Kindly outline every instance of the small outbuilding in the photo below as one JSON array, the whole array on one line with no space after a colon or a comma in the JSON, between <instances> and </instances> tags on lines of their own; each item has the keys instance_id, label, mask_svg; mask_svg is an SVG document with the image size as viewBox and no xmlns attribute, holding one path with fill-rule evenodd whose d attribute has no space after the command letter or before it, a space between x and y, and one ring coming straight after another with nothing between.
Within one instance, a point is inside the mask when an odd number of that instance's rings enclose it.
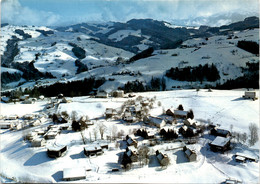
<instances>
[{"instance_id":1,"label":"small outbuilding","mask_svg":"<svg viewBox=\"0 0 260 184\"><path fill-rule=\"evenodd\" d=\"M112 94L113 97L124 97L124 91L122 90L115 90L117 91L113 91Z\"/></svg>"},{"instance_id":2,"label":"small outbuilding","mask_svg":"<svg viewBox=\"0 0 260 184\"><path fill-rule=\"evenodd\" d=\"M191 126L195 128L199 126L200 124L200 123L193 119L187 118L189 119L187 119L183 121L184 123L184 125L189 126Z\"/></svg>"},{"instance_id":3,"label":"small outbuilding","mask_svg":"<svg viewBox=\"0 0 260 184\"><path fill-rule=\"evenodd\" d=\"M63 156L67 151L67 149L68 149L66 145L64 146L52 146L47 148L47 155L52 158L55 158Z\"/></svg>"},{"instance_id":4,"label":"small outbuilding","mask_svg":"<svg viewBox=\"0 0 260 184\"><path fill-rule=\"evenodd\" d=\"M63 171L63 180L66 181L73 181L77 180L86 179L86 171L84 167L78 167L74 168L64 168Z\"/></svg>"},{"instance_id":5,"label":"small outbuilding","mask_svg":"<svg viewBox=\"0 0 260 184\"><path fill-rule=\"evenodd\" d=\"M211 129L210 132L211 135L219 136L223 137L227 137L231 136L231 135L230 131L224 129L220 129L217 127L215 127Z\"/></svg>"},{"instance_id":6,"label":"small outbuilding","mask_svg":"<svg viewBox=\"0 0 260 184\"><path fill-rule=\"evenodd\" d=\"M168 165L170 161L168 155L163 153L158 150L156 152L156 156L159 162L162 166L167 166Z\"/></svg>"},{"instance_id":7,"label":"small outbuilding","mask_svg":"<svg viewBox=\"0 0 260 184\"><path fill-rule=\"evenodd\" d=\"M137 147L138 143L137 141L132 138L128 136L127 135L126 141L128 146L132 146Z\"/></svg>"},{"instance_id":8,"label":"small outbuilding","mask_svg":"<svg viewBox=\"0 0 260 184\"><path fill-rule=\"evenodd\" d=\"M186 157L187 157L190 162L195 161L197 160L197 156L196 152L194 148L188 146L184 146L183 149L184 152Z\"/></svg>"},{"instance_id":9,"label":"small outbuilding","mask_svg":"<svg viewBox=\"0 0 260 184\"><path fill-rule=\"evenodd\" d=\"M239 162L243 162L250 161L257 162L258 160L258 158L257 157L247 153L239 153L239 152L235 154L235 160Z\"/></svg>"},{"instance_id":10,"label":"small outbuilding","mask_svg":"<svg viewBox=\"0 0 260 184\"><path fill-rule=\"evenodd\" d=\"M256 96L256 91L245 91L245 93L242 97L247 99L251 99L255 100L258 99L257 94Z\"/></svg>"},{"instance_id":11,"label":"small outbuilding","mask_svg":"<svg viewBox=\"0 0 260 184\"><path fill-rule=\"evenodd\" d=\"M174 116L175 118L179 118L186 119L188 114L188 111L178 110L174 110Z\"/></svg>"},{"instance_id":12,"label":"small outbuilding","mask_svg":"<svg viewBox=\"0 0 260 184\"><path fill-rule=\"evenodd\" d=\"M97 92L96 97L97 98L108 98L108 93L104 91L99 91L101 92Z\"/></svg>"},{"instance_id":13,"label":"small outbuilding","mask_svg":"<svg viewBox=\"0 0 260 184\"><path fill-rule=\"evenodd\" d=\"M45 139L40 137L36 137L38 138L34 138L31 142L31 146L34 147L40 147L44 145L45 141Z\"/></svg>"},{"instance_id":14,"label":"small outbuilding","mask_svg":"<svg viewBox=\"0 0 260 184\"><path fill-rule=\"evenodd\" d=\"M100 145L89 145L85 147L84 148L84 154L87 156L101 155L103 153L102 149Z\"/></svg>"},{"instance_id":15,"label":"small outbuilding","mask_svg":"<svg viewBox=\"0 0 260 184\"><path fill-rule=\"evenodd\" d=\"M14 124L11 122L0 122L0 129L9 129L14 127Z\"/></svg>"},{"instance_id":16,"label":"small outbuilding","mask_svg":"<svg viewBox=\"0 0 260 184\"><path fill-rule=\"evenodd\" d=\"M165 126L166 125L166 121L165 123L164 119L157 117L149 116L148 119L148 124L152 126L157 126L155 127L161 128Z\"/></svg>"},{"instance_id":17,"label":"small outbuilding","mask_svg":"<svg viewBox=\"0 0 260 184\"><path fill-rule=\"evenodd\" d=\"M106 110L105 114L106 118L111 118L116 115L117 115L117 111L115 109L111 108L106 108Z\"/></svg>"}]
</instances>

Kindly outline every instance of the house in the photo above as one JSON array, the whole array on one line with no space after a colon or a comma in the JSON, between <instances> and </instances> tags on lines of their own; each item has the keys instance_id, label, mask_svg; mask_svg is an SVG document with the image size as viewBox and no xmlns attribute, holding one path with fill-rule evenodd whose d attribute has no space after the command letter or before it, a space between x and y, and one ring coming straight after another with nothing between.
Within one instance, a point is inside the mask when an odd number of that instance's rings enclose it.
<instances>
[{"instance_id":1,"label":"house","mask_svg":"<svg viewBox=\"0 0 260 184\"><path fill-rule=\"evenodd\" d=\"M45 142L44 138L38 137L34 138L31 142L31 146L34 147L39 147L43 146L43 145Z\"/></svg>"},{"instance_id":2,"label":"house","mask_svg":"<svg viewBox=\"0 0 260 184\"><path fill-rule=\"evenodd\" d=\"M137 150L134 146L130 146L126 148L126 152L125 152L127 156L131 159L132 162L137 162L138 161L138 157Z\"/></svg>"},{"instance_id":3,"label":"house","mask_svg":"<svg viewBox=\"0 0 260 184\"><path fill-rule=\"evenodd\" d=\"M13 129L18 130L22 129L24 127L24 123L22 122L18 122L14 125Z\"/></svg>"},{"instance_id":4,"label":"house","mask_svg":"<svg viewBox=\"0 0 260 184\"><path fill-rule=\"evenodd\" d=\"M256 91L245 91L245 93L242 97L247 99L251 99L255 100L259 98L256 96Z\"/></svg>"},{"instance_id":5,"label":"house","mask_svg":"<svg viewBox=\"0 0 260 184\"><path fill-rule=\"evenodd\" d=\"M167 166L168 165L170 161L168 155L163 153L158 150L156 152L156 156L159 162L162 166Z\"/></svg>"},{"instance_id":6,"label":"house","mask_svg":"<svg viewBox=\"0 0 260 184\"><path fill-rule=\"evenodd\" d=\"M189 126L191 126L195 128L199 126L200 124L200 123L193 119L187 118L189 119L187 119L183 121L184 123L184 125Z\"/></svg>"},{"instance_id":7,"label":"house","mask_svg":"<svg viewBox=\"0 0 260 184\"><path fill-rule=\"evenodd\" d=\"M226 181L222 183L227 184L242 184L242 181L241 181L234 179L226 179Z\"/></svg>"},{"instance_id":8,"label":"house","mask_svg":"<svg viewBox=\"0 0 260 184\"><path fill-rule=\"evenodd\" d=\"M237 152L235 155L235 160L239 162L253 161L256 162L258 161L258 158L257 157L252 155L253 154L247 153L241 153Z\"/></svg>"},{"instance_id":9,"label":"house","mask_svg":"<svg viewBox=\"0 0 260 184\"><path fill-rule=\"evenodd\" d=\"M211 129L210 132L211 135L219 136L223 137L227 137L231 136L231 135L230 131L224 129L220 129L217 127L215 127Z\"/></svg>"},{"instance_id":10,"label":"house","mask_svg":"<svg viewBox=\"0 0 260 184\"><path fill-rule=\"evenodd\" d=\"M179 128L178 132L182 134L184 138L185 137L192 137L198 134L198 130L193 127L184 125L185 126L183 126L180 128Z\"/></svg>"},{"instance_id":11,"label":"house","mask_svg":"<svg viewBox=\"0 0 260 184\"><path fill-rule=\"evenodd\" d=\"M44 100L45 97L42 95L40 95L39 98L40 100Z\"/></svg>"},{"instance_id":12,"label":"house","mask_svg":"<svg viewBox=\"0 0 260 184\"><path fill-rule=\"evenodd\" d=\"M28 133L25 138L28 140L32 140L36 138L38 136L37 132L33 131L33 132Z\"/></svg>"},{"instance_id":13,"label":"house","mask_svg":"<svg viewBox=\"0 0 260 184\"><path fill-rule=\"evenodd\" d=\"M149 105L149 101L148 100L144 100L142 101L141 102L142 106L148 106Z\"/></svg>"},{"instance_id":14,"label":"house","mask_svg":"<svg viewBox=\"0 0 260 184\"><path fill-rule=\"evenodd\" d=\"M97 92L96 97L97 98L108 98L108 93L104 91L99 91L101 92Z\"/></svg>"},{"instance_id":15,"label":"house","mask_svg":"<svg viewBox=\"0 0 260 184\"><path fill-rule=\"evenodd\" d=\"M165 123L164 119L157 117L150 116L146 118L145 118L144 122L145 120L149 125L159 127L157 128L161 128L165 126L166 125L166 121Z\"/></svg>"},{"instance_id":16,"label":"house","mask_svg":"<svg viewBox=\"0 0 260 184\"><path fill-rule=\"evenodd\" d=\"M138 143L137 141L127 135L126 137L126 141L128 146L132 146L137 147Z\"/></svg>"},{"instance_id":17,"label":"house","mask_svg":"<svg viewBox=\"0 0 260 184\"><path fill-rule=\"evenodd\" d=\"M230 142L231 138L229 137L225 138L227 137L222 137L218 136L212 141L214 142L209 143L210 147L211 150L214 151L219 151L223 152L229 149L230 147Z\"/></svg>"},{"instance_id":18,"label":"house","mask_svg":"<svg viewBox=\"0 0 260 184\"><path fill-rule=\"evenodd\" d=\"M125 112L123 116L123 120L127 122L131 123L135 121L135 118L136 117L132 116L131 112L125 111Z\"/></svg>"},{"instance_id":19,"label":"house","mask_svg":"<svg viewBox=\"0 0 260 184\"><path fill-rule=\"evenodd\" d=\"M102 149L108 149L108 147L109 147L107 143L101 143L99 144Z\"/></svg>"},{"instance_id":20,"label":"house","mask_svg":"<svg viewBox=\"0 0 260 184\"><path fill-rule=\"evenodd\" d=\"M87 156L101 155L103 153L102 149L100 145L89 145L85 147L84 148L84 154Z\"/></svg>"},{"instance_id":21,"label":"house","mask_svg":"<svg viewBox=\"0 0 260 184\"><path fill-rule=\"evenodd\" d=\"M196 161L197 157L197 155L195 149L191 148L193 147L188 146L184 146L183 149L184 152L186 157L187 157L190 162L195 161Z\"/></svg>"},{"instance_id":22,"label":"house","mask_svg":"<svg viewBox=\"0 0 260 184\"><path fill-rule=\"evenodd\" d=\"M77 168L73 167L75 168L71 167L73 168L64 168L63 171L63 180L66 181L73 181L77 180L86 179L86 169L83 167L75 167Z\"/></svg>"},{"instance_id":23,"label":"house","mask_svg":"<svg viewBox=\"0 0 260 184\"><path fill-rule=\"evenodd\" d=\"M61 99L65 96L61 93L59 94L58 94L57 98L60 99Z\"/></svg>"},{"instance_id":24,"label":"house","mask_svg":"<svg viewBox=\"0 0 260 184\"><path fill-rule=\"evenodd\" d=\"M105 111L106 118L111 118L116 115L117 115L117 111L115 109L111 108L106 108L106 113Z\"/></svg>"},{"instance_id":25,"label":"house","mask_svg":"<svg viewBox=\"0 0 260 184\"><path fill-rule=\"evenodd\" d=\"M188 114L188 111L176 110L174 110L174 117L179 118L186 119Z\"/></svg>"},{"instance_id":26,"label":"house","mask_svg":"<svg viewBox=\"0 0 260 184\"><path fill-rule=\"evenodd\" d=\"M113 97L124 97L124 91L122 90L115 90L117 91L113 91L112 94Z\"/></svg>"},{"instance_id":27,"label":"house","mask_svg":"<svg viewBox=\"0 0 260 184\"><path fill-rule=\"evenodd\" d=\"M6 118L4 119L9 120L14 120L18 119L18 116L16 115L11 115Z\"/></svg>"},{"instance_id":28,"label":"house","mask_svg":"<svg viewBox=\"0 0 260 184\"><path fill-rule=\"evenodd\" d=\"M59 131L55 129L50 129L44 136L44 138L49 139L55 139L56 137L59 133Z\"/></svg>"},{"instance_id":29,"label":"house","mask_svg":"<svg viewBox=\"0 0 260 184\"><path fill-rule=\"evenodd\" d=\"M23 119L27 120L31 120L35 118L35 115L33 114L27 114L23 116Z\"/></svg>"},{"instance_id":30,"label":"house","mask_svg":"<svg viewBox=\"0 0 260 184\"><path fill-rule=\"evenodd\" d=\"M47 148L47 155L52 158L55 158L63 156L66 152L68 148L66 147L68 146L60 146L54 145L56 146L51 146Z\"/></svg>"}]
</instances>

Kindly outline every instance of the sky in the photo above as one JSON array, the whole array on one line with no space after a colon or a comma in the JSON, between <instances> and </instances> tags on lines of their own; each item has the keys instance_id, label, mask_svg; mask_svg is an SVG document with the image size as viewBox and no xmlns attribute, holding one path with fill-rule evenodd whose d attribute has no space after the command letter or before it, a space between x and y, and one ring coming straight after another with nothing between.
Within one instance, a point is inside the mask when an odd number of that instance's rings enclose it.
<instances>
[{"instance_id":1,"label":"sky","mask_svg":"<svg viewBox=\"0 0 260 184\"><path fill-rule=\"evenodd\" d=\"M150 18L158 20L163 20L171 23L173 22L185 20L187 24L204 24L212 22L216 22L216 19L222 19L218 20L219 24L229 23L239 18L244 18L253 15L259 15L259 0L1 0L1 23L7 23L17 25L35 25L54 26L67 25L85 22L103 22L114 21L125 22L134 18Z\"/></svg>"}]
</instances>

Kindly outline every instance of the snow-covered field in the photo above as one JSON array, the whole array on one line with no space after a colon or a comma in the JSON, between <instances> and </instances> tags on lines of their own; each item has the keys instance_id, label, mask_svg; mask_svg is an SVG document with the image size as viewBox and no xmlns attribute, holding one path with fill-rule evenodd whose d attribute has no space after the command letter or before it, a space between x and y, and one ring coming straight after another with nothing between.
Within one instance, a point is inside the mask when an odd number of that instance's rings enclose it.
<instances>
[{"instance_id":1,"label":"snow-covered field","mask_svg":"<svg viewBox=\"0 0 260 184\"><path fill-rule=\"evenodd\" d=\"M55 140L48 140L46 144L64 144L68 145L68 152L62 157L55 159L49 158L46 153L46 147L36 148L30 147L30 143L23 141L22 136L27 132L32 131L35 127L20 131L0 130L0 160L1 164L0 169L0 175L17 181L26 182L62 182L63 172L64 168L84 166L93 170L87 172L87 176L85 180L81 180L76 182L111 182L166 183L220 183L224 181L228 178L233 178L248 183L259 183L259 163L252 162L242 163L235 162L233 156L237 152L246 151L259 157L259 140L254 146L250 147L246 145L237 144L235 148L223 154L210 151L208 144L213 138L207 134L199 139L198 143L194 145L198 153L198 159L194 162L188 162L181 149L172 149L178 147L178 143L167 143L161 144L151 147L155 152L158 149L169 150L164 153L167 153L171 160L171 164L166 168L161 168L156 160L151 161L147 166L140 167L138 163L133 165L131 171L125 171L121 168L119 172L114 173L110 172L112 168L120 168L118 161L118 155L126 150L115 147L115 142L109 143L110 148L104 151L103 155L95 157L85 157L83 150L84 144L82 140L80 132L66 131L62 131ZM172 107L176 108L179 104L183 104L184 110L192 109L196 120L203 122L210 121L216 124L220 124L220 128L230 129L230 125L233 125L233 131L249 134L248 125L254 122L259 128L259 101L246 100L241 98L245 90L214 90L211 92L204 90L197 91L193 90L176 90L174 91L136 93L135 96L141 96L150 98L156 96L154 108L150 111L151 115L158 116L165 110ZM104 99L84 97L71 98L72 103L61 104L54 110L58 112L66 111L70 114L74 110L80 115L88 115L94 125L82 133L90 145L90 132L94 140L93 131L95 126L101 122L106 125L107 129L105 135L109 133L113 125L117 126L118 131L123 130L126 134L135 128L142 127L142 122L127 125L121 121L111 120L106 120L103 118L106 107L119 108L127 98L110 98ZM1 116L7 116L13 114L23 115L42 112L47 113L44 108L47 101L41 101L34 104L9 104L1 103ZM51 120L40 126L47 126ZM160 101L162 105L158 107L157 102ZM157 128L150 127L150 129L157 130ZM9 180L1 180L5 182L9 182Z\"/></svg>"}]
</instances>

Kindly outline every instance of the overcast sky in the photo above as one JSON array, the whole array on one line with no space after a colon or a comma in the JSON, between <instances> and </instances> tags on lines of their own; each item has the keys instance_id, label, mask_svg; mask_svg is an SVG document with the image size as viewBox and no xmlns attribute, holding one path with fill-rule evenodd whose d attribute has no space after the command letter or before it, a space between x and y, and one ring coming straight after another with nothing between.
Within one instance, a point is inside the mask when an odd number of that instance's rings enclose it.
<instances>
[{"instance_id":1,"label":"overcast sky","mask_svg":"<svg viewBox=\"0 0 260 184\"><path fill-rule=\"evenodd\" d=\"M175 19L192 19L200 17L208 18L209 17L237 13L247 16L259 14L259 0L1 0L1 23L7 23L18 25L43 25L47 26L54 25L65 25L92 21L96 22L103 21L119 21L124 22L134 18L150 18L158 20L164 20L170 22Z\"/></svg>"}]
</instances>

